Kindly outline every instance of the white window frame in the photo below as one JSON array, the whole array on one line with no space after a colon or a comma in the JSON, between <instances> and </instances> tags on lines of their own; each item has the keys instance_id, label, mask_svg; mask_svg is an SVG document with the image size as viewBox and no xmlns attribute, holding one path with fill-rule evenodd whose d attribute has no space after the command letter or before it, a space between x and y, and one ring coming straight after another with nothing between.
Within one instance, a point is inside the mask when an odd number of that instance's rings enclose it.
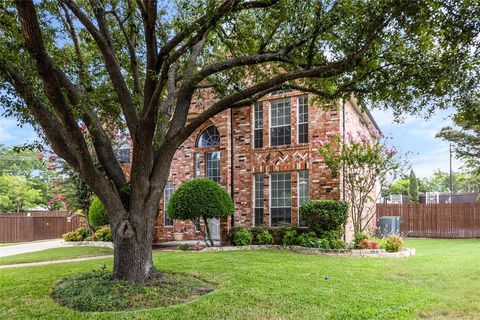
<instances>
[{"instance_id":1,"label":"white window frame","mask_svg":"<svg viewBox=\"0 0 480 320\"><path fill-rule=\"evenodd\" d=\"M306 201L310 200L310 174L309 170L300 170L298 171L297 172L297 204L298 210L297 225L300 226L300 206L301 208L300 199L300 173L303 172L307 172L307 191L308 197L307 195Z\"/></svg>"},{"instance_id":2,"label":"white window frame","mask_svg":"<svg viewBox=\"0 0 480 320\"><path fill-rule=\"evenodd\" d=\"M263 101L258 101L252 104L252 125L251 138L252 136L251 143L252 149L260 149L265 147L265 142L262 136L263 141L262 146L263 147L256 148L255 145L255 129L256 131L255 122L256 118L255 107L256 104L260 104L262 109L262 118L264 115L265 110L264 108ZM264 129L265 124L264 124L263 117L262 119L262 134L264 137L264 133L265 127Z\"/></svg>"},{"instance_id":3,"label":"white window frame","mask_svg":"<svg viewBox=\"0 0 480 320\"><path fill-rule=\"evenodd\" d=\"M297 144L306 144L309 142L308 131L308 120L307 122L302 122L300 123L300 98L306 96L307 98L307 117L309 116L308 111L308 95L306 94L304 94L297 97L297 110L296 114L297 122L297 132L296 136L297 140ZM306 123L307 125L307 142L304 142L300 143L300 124L305 124Z\"/></svg>"},{"instance_id":4,"label":"white window frame","mask_svg":"<svg viewBox=\"0 0 480 320\"><path fill-rule=\"evenodd\" d=\"M259 172L257 173L253 173L253 177L252 182L253 180L253 190L252 205L253 203L252 209L253 215L252 224L254 227L257 226L256 221L256 209L261 207L256 207L256 196L257 190L256 181L255 177L258 175L262 175L262 183L263 185L264 174L263 172ZM262 189L263 193L262 198L262 203L264 204L264 185ZM265 213L264 205L262 207L263 211L263 215L262 220L264 219ZM263 223L260 225L263 226Z\"/></svg>"},{"instance_id":5,"label":"white window frame","mask_svg":"<svg viewBox=\"0 0 480 320\"><path fill-rule=\"evenodd\" d=\"M272 189L273 191L272 184L272 175L278 173L290 173L290 207L275 207L278 208L290 208L290 215L292 214L291 209L292 209L291 196L292 194L291 189L292 177L292 173L289 171L280 171L276 172L270 172L269 175L269 222L269 227L272 227ZM292 222L291 220L290 223Z\"/></svg>"},{"instance_id":6,"label":"white window frame","mask_svg":"<svg viewBox=\"0 0 480 320\"><path fill-rule=\"evenodd\" d=\"M290 125L289 123L290 129L290 146L292 143L292 123L291 118L292 102L292 98L290 97L284 97L286 98L281 98L273 99L269 101L269 106L268 110L269 116L268 140L268 146L272 148L272 142L271 131L272 128L285 127L288 125L272 126L272 103L273 101L284 100L289 100L290 102ZM288 144L283 144L285 145L279 145L273 146L274 147L288 146Z\"/></svg>"},{"instance_id":7,"label":"white window frame","mask_svg":"<svg viewBox=\"0 0 480 320\"><path fill-rule=\"evenodd\" d=\"M170 196L171 199L171 196L175 190L175 186L174 186L173 182L167 182L164 189L163 200L163 211L164 219L163 223L164 227L173 227L174 225L174 219L171 219L172 223L171 225L167 225L166 223L167 215L167 204L165 194L167 193L165 192L167 189L167 184L172 184L171 185L172 194Z\"/></svg>"}]
</instances>

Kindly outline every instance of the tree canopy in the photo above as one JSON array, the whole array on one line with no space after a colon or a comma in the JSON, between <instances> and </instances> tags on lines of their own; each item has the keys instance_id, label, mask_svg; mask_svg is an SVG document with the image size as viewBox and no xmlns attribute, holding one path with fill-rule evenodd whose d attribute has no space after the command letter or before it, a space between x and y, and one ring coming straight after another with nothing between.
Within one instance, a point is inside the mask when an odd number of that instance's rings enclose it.
<instances>
[{"instance_id":1,"label":"tree canopy","mask_svg":"<svg viewBox=\"0 0 480 320\"><path fill-rule=\"evenodd\" d=\"M316 94L319 100L331 101L354 94L362 103L394 108L396 114L449 105L470 94L476 86L474 51L479 28L479 6L476 2L449 0L398 1L390 0L370 1L356 0L342 1L246 0L108 1L80 0L12 1L0 2L0 99L4 114L32 124L57 154L75 170L101 200L110 215L115 244L114 276L131 280L146 279L145 270L152 270L151 250L146 247L151 238L158 205L175 151L205 121L226 109L249 105L258 98L285 85ZM130 182L116 159L112 136L117 129L129 135L133 143ZM193 99L196 115L189 118Z\"/></svg>"}]
</instances>

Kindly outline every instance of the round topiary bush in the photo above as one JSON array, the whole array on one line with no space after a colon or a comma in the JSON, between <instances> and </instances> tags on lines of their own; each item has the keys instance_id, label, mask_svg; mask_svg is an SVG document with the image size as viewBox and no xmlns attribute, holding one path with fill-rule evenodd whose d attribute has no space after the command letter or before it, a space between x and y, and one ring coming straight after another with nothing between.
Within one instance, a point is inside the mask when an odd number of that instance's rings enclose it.
<instances>
[{"instance_id":1,"label":"round topiary bush","mask_svg":"<svg viewBox=\"0 0 480 320\"><path fill-rule=\"evenodd\" d=\"M303 204L300 209L300 214L302 219L311 231L315 232L318 236L322 236L325 232L336 231L340 237L343 232L343 227L348 217L348 203L340 200L310 200Z\"/></svg>"},{"instance_id":2,"label":"round topiary bush","mask_svg":"<svg viewBox=\"0 0 480 320\"><path fill-rule=\"evenodd\" d=\"M109 222L107 213L102 203L98 197L94 197L90 206L88 214L90 223L93 227L97 227L107 225Z\"/></svg>"},{"instance_id":3,"label":"round topiary bush","mask_svg":"<svg viewBox=\"0 0 480 320\"><path fill-rule=\"evenodd\" d=\"M210 179L202 178L197 178L184 183L174 192L169 201L167 209L168 216L173 219L190 220L199 228L202 219L206 228L206 235L203 236L208 238L210 245L213 245L208 227L207 219L217 218L217 219L225 217L234 213L234 204L229 194L218 184Z\"/></svg>"}]
</instances>

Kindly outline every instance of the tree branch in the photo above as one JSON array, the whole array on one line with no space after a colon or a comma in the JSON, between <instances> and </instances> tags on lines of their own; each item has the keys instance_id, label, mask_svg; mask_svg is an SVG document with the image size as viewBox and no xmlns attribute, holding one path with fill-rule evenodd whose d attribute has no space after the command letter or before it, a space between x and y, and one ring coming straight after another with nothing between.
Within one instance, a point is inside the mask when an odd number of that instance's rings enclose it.
<instances>
[{"instance_id":1,"label":"tree branch","mask_svg":"<svg viewBox=\"0 0 480 320\"><path fill-rule=\"evenodd\" d=\"M122 108L132 138L135 137L138 124L138 118L135 109L135 104L129 91L126 83L121 72L120 67L108 41L96 27L88 17L78 6L73 0L61 0L73 13L77 18L85 27L89 33L90 33L97 44L104 58L106 67L114 87L117 93L119 102Z\"/></svg>"}]
</instances>

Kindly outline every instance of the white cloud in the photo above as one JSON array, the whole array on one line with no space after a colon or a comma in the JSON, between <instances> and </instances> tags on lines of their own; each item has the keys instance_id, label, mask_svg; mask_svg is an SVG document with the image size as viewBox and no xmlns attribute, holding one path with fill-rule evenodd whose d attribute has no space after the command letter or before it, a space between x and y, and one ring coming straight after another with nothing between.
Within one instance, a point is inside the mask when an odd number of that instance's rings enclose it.
<instances>
[{"instance_id":1,"label":"white cloud","mask_svg":"<svg viewBox=\"0 0 480 320\"><path fill-rule=\"evenodd\" d=\"M7 118L0 118L0 144L9 145L18 145L34 141L37 137L37 136L32 127L28 125L24 125L23 127L19 127L15 119Z\"/></svg>"}]
</instances>

